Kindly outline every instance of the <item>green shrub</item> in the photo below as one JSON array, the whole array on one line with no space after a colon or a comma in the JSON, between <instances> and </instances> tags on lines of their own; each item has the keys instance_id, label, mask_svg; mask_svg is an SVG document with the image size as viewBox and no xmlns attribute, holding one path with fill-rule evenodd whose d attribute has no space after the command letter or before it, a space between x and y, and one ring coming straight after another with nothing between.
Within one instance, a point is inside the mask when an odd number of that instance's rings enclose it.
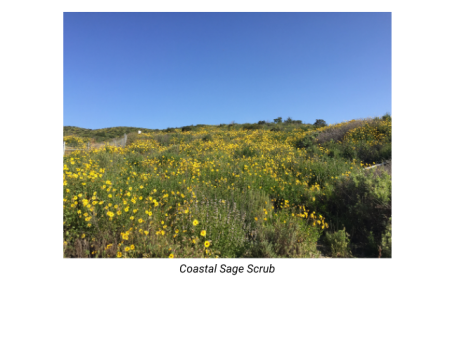
<instances>
[{"instance_id":1,"label":"green shrub","mask_svg":"<svg viewBox=\"0 0 450 338\"><path fill-rule=\"evenodd\" d=\"M322 119L316 119L316 123L315 121L314 126L319 127L323 127L327 126L327 123Z\"/></svg>"},{"instance_id":2,"label":"green shrub","mask_svg":"<svg viewBox=\"0 0 450 338\"><path fill-rule=\"evenodd\" d=\"M281 128L277 127L273 127L275 128L270 129L270 131L277 132L281 131Z\"/></svg>"},{"instance_id":3,"label":"green shrub","mask_svg":"<svg viewBox=\"0 0 450 338\"><path fill-rule=\"evenodd\" d=\"M382 146L379 152L380 158L381 161L385 161L391 159L392 157L392 144L390 143L382 145Z\"/></svg>"},{"instance_id":4,"label":"green shrub","mask_svg":"<svg viewBox=\"0 0 450 338\"><path fill-rule=\"evenodd\" d=\"M392 230L391 219L390 217L390 222L388 226L382 236L381 243L381 257L384 258L391 258L392 256Z\"/></svg>"},{"instance_id":5,"label":"green shrub","mask_svg":"<svg viewBox=\"0 0 450 338\"><path fill-rule=\"evenodd\" d=\"M181 128L182 133L183 132L192 131L193 127L192 129L192 126L185 126Z\"/></svg>"},{"instance_id":6,"label":"green shrub","mask_svg":"<svg viewBox=\"0 0 450 338\"><path fill-rule=\"evenodd\" d=\"M341 230L344 226L349 233L352 243L368 243L371 232L376 244L380 246L382 239L382 235L387 229L391 215L391 178L385 171L381 171L377 174L371 170L366 171L336 180L331 194L327 196L324 202L324 209L327 213L326 218L329 219L333 231Z\"/></svg>"},{"instance_id":7,"label":"green shrub","mask_svg":"<svg viewBox=\"0 0 450 338\"><path fill-rule=\"evenodd\" d=\"M294 120L290 117L288 117L284 122L284 123L289 124L302 124L302 121L300 120Z\"/></svg>"},{"instance_id":8,"label":"green shrub","mask_svg":"<svg viewBox=\"0 0 450 338\"><path fill-rule=\"evenodd\" d=\"M340 150L336 148L331 148L333 149L329 149L328 156L332 158L339 158L341 154Z\"/></svg>"},{"instance_id":9,"label":"green shrub","mask_svg":"<svg viewBox=\"0 0 450 338\"><path fill-rule=\"evenodd\" d=\"M211 141L213 140L212 136L209 134L206 135L201 139L206 142Z\"/></svg>"},{"instance_id":10,"label":"green shrub","mask_svg":"<svg viewBox=\"0 0 450 338\"><path fill-rule=\"evenodd\" d=\"M314 145L316 141L317 133L315 132L316 133L309 134L300 139L298 139L295 143L295 147L298 148L305 148L310 147Z\"/></svg>"},{"instance_id":11,"label":"green shrub","mask_svg":"<svg viewBox=\"0 0 450 338\"><path fill-rule=\"evenodd\" d=\"M351 160L355 159L364 163L373 164L373 162L378 163L392 158L391 149L391 143L382 145L383 144L379 144L371 145L365 142L360 142L359 144L345 143L342 147L342 156L347 159Z\"/></svg>"},{"instance_id":12,"label":"green shrub","mask_svg":"<svg viewBox=\"0 0 450 338\"><path fill-rule=\"evenodd\" d=\"M344 145L342 151L342 156L347 159L350 160L356 159L357 157L358 152L356 151L356 147L351 144L348 144L348 143Z\"/></svg>"},{"instance_id":13,"label":"green shrub","mask_svg":"<svg viewBox=\"0 0 450 338\"><path fill-rule=\"evenodd\" d=\"M376 258L379 254L380 243L377 243L374 236L372 232L369 232L369 234L367 237L367 242L363 247L363 253L364 257L372 258Z\"/></svg>"},{"instance_id":14,"label":"green shrub","mask_svg":"<svg viewBox=\"0 0 450 338\"><path fill-rule=\"evenodd\" d=\"M345 231L345 227L343 230L339 230L333 233L326 232L324 241L328 248L331 253L332 258L333 257L348 258L353 257L349 245L350 244L349 235Z\"/></svg>"},{"instance_id":15,"label":"green shrub","mask_svg":"<svg viewBox=\"0 0 450 338\"><path fill-rule=\"evenodd\" d=\"M143 162L144 158L141 154L137 153L133 153L129 155L127 161L137 169L142 167Z\"/></svg>"},{"instance_id":16,"label":"green shrub","mask_svg":"<svg viewBox=\"0 0 450 338\"><path fill-rule=\"evenodd\" d=\"M243 130L255 130L262 129L263 127L262 125L258 124L244 124L243 126Z\"/></svg>"},{"instance_id":17,"label":"green shrub","mask_svg":"<svg viewBox=\"0 0 450 338\"><path fill-rule=\"evenodd\" d=\"M391 249L391 235L392 227L389 221L389 224L383 234L382 233L381 242L377 242L372 232L368 235L368 242L363 253L365 257L380 258L392 258Z\"/></svg>"},{"instance_id":18,"label":"green shrub","mask_svg":"<svg viewBox=\"0 0 450 338\"><path fill-rule=\"evenodd\" d=\"M300 223L289 222L285 223L279 222L275 222L275 224L269 224L264 227L258 227L253 233L254 240L248 251L246 252L245 256L249 257L272 258L303 258L320 257L320 253L317 249L317 241L320 236L320 231L316 228Z\"/></svg>"},{"instance_id":19,"label":"green shrub","mask_svg":"<svg viewBox=\"0 0 450 338\"><path fill-rule=\"evenodd\" d=\"M392 115L391 117L390 113L386 113L386 114L382 116L382 120L385 121L392 121Z\"/></svg>"}]
</instances>

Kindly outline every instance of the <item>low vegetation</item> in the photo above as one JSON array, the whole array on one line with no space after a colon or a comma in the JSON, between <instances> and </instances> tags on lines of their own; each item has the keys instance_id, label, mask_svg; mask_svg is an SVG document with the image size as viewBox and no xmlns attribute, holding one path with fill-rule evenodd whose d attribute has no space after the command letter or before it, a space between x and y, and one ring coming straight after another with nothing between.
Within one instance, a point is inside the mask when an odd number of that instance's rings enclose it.
<instances>
[{"instance_id":1,"label":"low vegetation","mask_svg":"<svg viewBox=\"0 0 450 338\"><path fill-rule=\"evenodd\" d=\"M139 130L143 132L150 132L153 130L144 128L126 127L117 127L98 129L89 129L70 126L65 126L63 132L64 137L68 136L72 136L77 137L95 142L103 142L117 138L121 137L125 134L133 133Z\"/></svg>"},{"instance_id":2,"label":"low vegetation","mask_svg":"<svg viewBox=\"0 0 450 338\"><path fill-rule=\"evenodd\" d=\"M127 147L121 148L108 146L88 151L76 151L64 157L64 257L176 257L360 257L391 257L391 181L390 170L364 168L391 158L391 117L386 115L382 118L355 120L328 126L322 119L313 124L305 124L291 120L260 121L254 124L209 126L201 125L167 129L162 131L139 129L143 132L128 131ZM82 143L90 137L85 129L86 135L77 134Z\"/></svg>"}]
</instances>

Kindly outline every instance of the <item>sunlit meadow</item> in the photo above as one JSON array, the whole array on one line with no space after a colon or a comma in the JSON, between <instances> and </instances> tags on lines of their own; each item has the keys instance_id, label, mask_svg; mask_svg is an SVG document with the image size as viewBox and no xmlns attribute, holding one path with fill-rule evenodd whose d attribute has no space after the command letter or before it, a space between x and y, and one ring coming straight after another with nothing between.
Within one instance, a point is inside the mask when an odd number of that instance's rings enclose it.
<instances>
[{"instance_id":1,"label":"sunlit meadow","mask_svg":"<svg viewBox=\"0 0 450 338\"><path fill-rule=\"evenodd\" d=\"M196 257L213 258L264 257L350 257L354 254L368 257L390 257L390 176L385 170L363 169L369 166L391 158L391 118L386 117L376 119L354 120L331 126L306 125L290 123L239 125L204 126L128 135L128 145L124 148L108 146L88 151L76 151L64 154L63 197L64 257L165 258ZM90 139L71 136L65 136L66 144L84 146Z\"/></svg>"}]
</instances>

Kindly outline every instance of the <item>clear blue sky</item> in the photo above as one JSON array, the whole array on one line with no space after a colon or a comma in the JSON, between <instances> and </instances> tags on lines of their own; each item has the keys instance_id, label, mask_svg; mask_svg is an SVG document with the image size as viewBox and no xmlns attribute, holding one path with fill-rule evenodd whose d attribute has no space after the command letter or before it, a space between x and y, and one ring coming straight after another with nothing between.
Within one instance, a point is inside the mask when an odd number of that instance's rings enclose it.
<instances>
[{"instance_id":1,"label":"clear blue sky","mask_svg":"<svg viewBox=\"0 0 450 338\"><path fill-rule=\"evenodd\" d=\"M322 118L329 124L357 118L380 116L391 111L391 13L64 13L64 125L94 129L119 126L127 126L158 129L196 124L242 123L290 117L308 124Z\"/></svg>"}]
</instances>

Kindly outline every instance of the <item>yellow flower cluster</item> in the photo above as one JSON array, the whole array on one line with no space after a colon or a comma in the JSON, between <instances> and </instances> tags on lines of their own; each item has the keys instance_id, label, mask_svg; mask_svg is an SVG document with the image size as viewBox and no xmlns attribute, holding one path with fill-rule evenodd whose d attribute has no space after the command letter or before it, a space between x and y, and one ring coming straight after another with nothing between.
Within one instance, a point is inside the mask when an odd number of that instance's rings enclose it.
<instances>
[{"instance_id":1,"label":"yellow flower cluster","mask_svg":"<svg viewBox=\"0 0 450 338\"><path fill-rule=\"evenodd\" d=\"M85 148L90 140L91 139L86 138L69 135L64 137L63 140L65 143L67 147L82 148L80 149Z\"/></svg>"}]
</instances>

